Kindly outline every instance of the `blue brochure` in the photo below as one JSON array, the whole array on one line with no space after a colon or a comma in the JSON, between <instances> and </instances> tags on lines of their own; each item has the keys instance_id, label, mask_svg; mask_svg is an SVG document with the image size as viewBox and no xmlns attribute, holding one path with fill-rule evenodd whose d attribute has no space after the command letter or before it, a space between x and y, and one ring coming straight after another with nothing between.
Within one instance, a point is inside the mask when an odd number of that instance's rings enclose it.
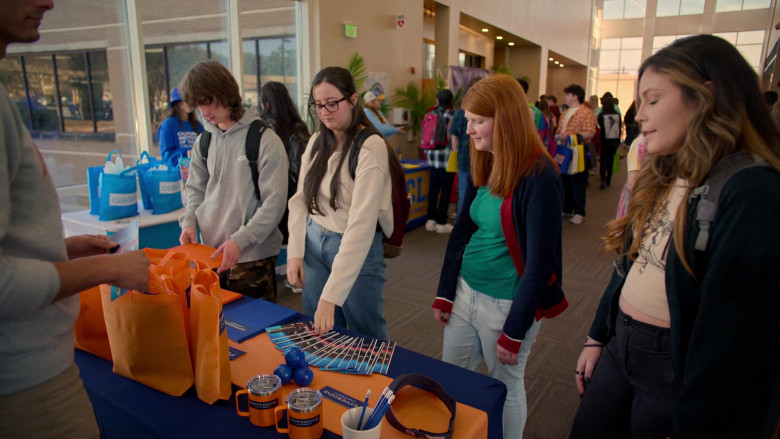
<instances>
[{"instance_id":1,"label":"blue brochure","mask_svg":"<svg viewBox=\"0 0 780 439\"><path fill-rule=\"evenodd\" d=\"M266 327L282 324L288 322L293 319L298 315L297 311L284 307L262 299L254 299L245 304L224 311L224 319L229 339L234 341L240 343L262 333Z\"/></svg>"}]
</instances>

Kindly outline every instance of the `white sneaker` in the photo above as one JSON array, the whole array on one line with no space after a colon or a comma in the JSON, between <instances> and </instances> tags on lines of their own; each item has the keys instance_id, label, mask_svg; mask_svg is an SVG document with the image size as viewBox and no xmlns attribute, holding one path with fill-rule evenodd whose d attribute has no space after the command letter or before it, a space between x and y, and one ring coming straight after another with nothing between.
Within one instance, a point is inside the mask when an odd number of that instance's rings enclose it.
<instances>
[{"instance_id":1,"label":"white sneaker","mask_svg":"<svg viewBox=\"0 0 780 439\"><path fill-rule=\"evenodd\" d=\"M585 217L579 214L575 214L570 221L570 223L577 225L584 223Z\"/></svg>"},{"instance_id":2,"label":"white sneaker","mask_svg":"<svg viewBox=\"0 0 780 439\"><path fill-rule=\"evenodd\" d=\"M431 219L429 219L425 224L425 229L428 231L435 231L437 224L435 220Z\"/></svg>"},{"instance_id":3,"label":"white sneaker","mask_svg":"<svg viewBox=\"0 0 780 439\"><path fill-rule=\"evenodd\" d=\"M450 224L446 223L447 224L437 224L435 227L435 231L436 233L447 234L452 232L453 228L454 227Z\"/></svg>"},{"instance_id":4,"label":"white sneaker","mask_svg":"<svg viewBox=\"0 0 780 439\"><path fill-rule=\"evenodd\" d=\"M294 294L298 294L302 293L302 288L291 285L287 279L285 279L284 283L286 287L288 287Z\"/></svg>"}]
</instances>

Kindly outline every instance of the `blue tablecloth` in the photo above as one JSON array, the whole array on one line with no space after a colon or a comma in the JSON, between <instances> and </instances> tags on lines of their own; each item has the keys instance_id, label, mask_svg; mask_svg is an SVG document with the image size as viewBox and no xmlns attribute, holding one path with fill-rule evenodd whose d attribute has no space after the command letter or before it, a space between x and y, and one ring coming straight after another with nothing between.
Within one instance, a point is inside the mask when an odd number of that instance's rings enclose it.
<instances>
[{"instance_id":1,"label":"blue tablecloth","mask_svg":"<svg viewBox=\"0 0 780 439\"><path fill-rule=\"evenodd\" d=\"M112 363L76 349L75 360L81 372L81 376L94 408L103 438L189 438L270 438L287 437L278 433L272 428L257 428L246 419L236 415L234 395L228 402L222 401L209 405L199 400L193 388L179 398L170 396L113 373ZM418 373L426 375L440 382L456 400L486 412L488 416L488 438L502 438L502 413L506 392L504 384L492 378L457 367L403 348L397 347L388 374L392 378L405 373ZM322 438L336 438L341 437L327 430ZM301 315L300 320L311 320Z\"/></svg>"}]
</instances>

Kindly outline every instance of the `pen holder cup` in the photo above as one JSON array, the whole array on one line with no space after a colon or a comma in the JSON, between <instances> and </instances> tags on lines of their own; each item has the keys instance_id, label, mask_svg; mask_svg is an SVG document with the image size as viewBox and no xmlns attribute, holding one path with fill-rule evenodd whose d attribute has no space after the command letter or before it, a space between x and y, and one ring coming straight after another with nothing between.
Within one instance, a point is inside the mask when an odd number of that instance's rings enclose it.
<instances>
[{"instance_id":1,"label":"pen holder cup","mask_svg":"<svg viewBox=\"0 0 780 439\"><path fill-rule=\"evenodd\" d=\"M359 430L357 429L363 407L355 407L348 410L343 414L341 419L342 435L344 439L379 439L382 425L382 421L380 420L379 424L369 430ZM364 425L373 412L373 408L367 407L362 421Z\"/></svg>"}]
</instances>

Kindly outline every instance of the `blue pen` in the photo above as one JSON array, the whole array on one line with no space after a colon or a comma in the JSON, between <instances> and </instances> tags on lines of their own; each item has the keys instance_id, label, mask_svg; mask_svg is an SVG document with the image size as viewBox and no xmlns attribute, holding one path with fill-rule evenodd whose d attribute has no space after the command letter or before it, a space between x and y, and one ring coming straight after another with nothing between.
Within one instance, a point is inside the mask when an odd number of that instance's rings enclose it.
<instances>
[{"instance_id":1,"label":"blue pen","mask_svg":"<svg viewBox=\"0 0 780 439\"><path fill-rule=\"evenodd\" d=\"M366 410L367 406L368 406L369 400L371 393L371 389L368 389L367 392L365 399L364 405L362 409L358 424L356 430L360 430Z\"/></svg>"},{"instance_id":2,"label":"blue pen","mask_svg":"<svg viewBox=\"0 0 780 439\"><path fill-rule=\"evenodd\" d=\"M368 422L365 429L367 430L371 429L375 427L379 424L389 408L393 401L396 395L390 395L386 400L384 405L379 409L378 414L376 408L372 415L378 415Z\"/></svg>"}]
</instances>

